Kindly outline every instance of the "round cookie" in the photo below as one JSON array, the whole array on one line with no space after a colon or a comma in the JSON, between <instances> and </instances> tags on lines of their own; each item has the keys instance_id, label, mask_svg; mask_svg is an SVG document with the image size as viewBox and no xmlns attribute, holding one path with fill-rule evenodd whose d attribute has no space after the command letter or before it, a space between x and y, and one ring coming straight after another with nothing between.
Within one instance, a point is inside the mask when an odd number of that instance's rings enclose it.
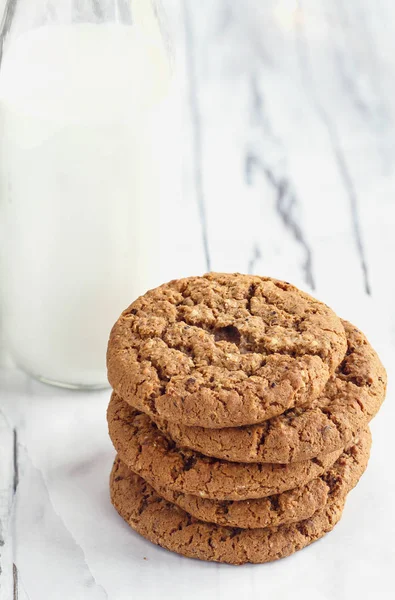
<instances>
[{"instance_id":1,"label":"round cookie","mask_svg":"<svg viewBox=\"0 0 395 600\"><path fill-rule=\"evenodd\" d=\"M342 455L342 449L302 462L287 464L240 464L207 457L190 450L179 448L157 428L148 416L135 410L113 393L108 409L109 433L115 448L121 459L131 470L139 474L151 485L165 487L171 490L217 500L240 500L265 497L304 485L326 471Z\"/></svg>"},{"instance_id":2,"label":"round cookie","mask_svg":"<svg viewBox=\"0 0 395 600\"><path fill-rule=\"evenodd\" d=\"M310 519L291 524L259 529L242 529L207 523L197 520L175 505L161 498L147 482L127 469L120 461L116 461L111 474L110 483L111 501L122 518L137 532L152 542L169 550L188 557L231 564L264 563L288 556L322 537L334 527L341 517L345 499L337 497L335 492L323 511L315 513Z\"/></svg>"},{"instance_id":3,"label":"round cookie","mask_svg":"<svg viewBox=\"0 0 395 600\"><path fill-rule=\"evenodd\" d=\"M240 501L217 501L173 491L165 487L155 486L156 493L166 500L175 504L197 519L204 521L221 525L248 529L269 527L296 522L309 518L315 513L324 509L336 486L338 497L345 497L356 484L368 465L371 442L371 432L367 429L360 434L350 447L346 449L332 467L318 478L314 479L304 486L265 498Z\"/></svg>"},{"instance_id":4,"label":"round cookie","mask_svg":"<svg viewBox=\"0 0 395 600\"><path fill-rule=\"evenodd\" d=\"M291 409L281 415L257 425L235 428L213 429L180 425L160 419L154 419L160 429L172 438L178 445L198 451L206 455L237 462L259 462L284 463L307 460L322 453L328 453L346 446L360 429L364 428L378 411L385 397L386 385L386 372L378 356L362 333L350 323L343 321L348 347L346 355L333 376L327 383L322 395L312 403L311 407Z\"/></svg>"},{"instance_id":5,"label":"round cookie","mask_svg":"<svg viewBox=\"0 0 395 600\"><path fill-rule=\"evenodd\" d=\"M187 425L217 428L247 425L264 421L293 407L311 403L320 393L347 351L345 333L339 318L325 305L289 284L268 278L247 275L210 273L205 276L176 280L148 292L139 298L124 311L112 329L107 352L108 378L115 391L135 408L152 416Z\"/></svg>"}]
</instances>

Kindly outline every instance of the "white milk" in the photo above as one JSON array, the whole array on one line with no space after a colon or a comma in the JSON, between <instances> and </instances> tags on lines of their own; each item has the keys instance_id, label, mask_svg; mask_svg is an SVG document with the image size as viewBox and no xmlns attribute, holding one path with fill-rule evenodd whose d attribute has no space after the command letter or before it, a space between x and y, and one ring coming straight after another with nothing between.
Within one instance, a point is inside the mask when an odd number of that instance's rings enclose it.
<instances>
[{"instance_id":1,"label":"white milk","mask_svg":"<svg viewBox=\"0 0 395 600\"><path fill-rule=\"evenodd\" d=\"M161 116L158 107L164 95L168 78L167 62L161 48L154 46L133 26L89 24L38 29L22 36L7 49L0 71L0 188L2 264L1 291L6 339L16 362L31 374L50 381L77 386L100 386L106 383L105 353L110 328L123 308L140 294L159 283L158 274L160 156L155 141Z\"/></svg>"}]
</instances>

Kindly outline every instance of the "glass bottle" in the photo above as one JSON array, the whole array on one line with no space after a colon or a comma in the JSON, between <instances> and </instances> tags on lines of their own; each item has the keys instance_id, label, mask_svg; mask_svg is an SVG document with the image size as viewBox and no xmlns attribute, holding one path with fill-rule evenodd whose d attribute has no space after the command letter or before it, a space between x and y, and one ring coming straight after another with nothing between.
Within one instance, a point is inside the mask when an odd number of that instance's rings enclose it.
<instances>
[{"instance_id":1,"label":"glass bottle","mask_svg":"<svg viewBox=\"0 0 395 600\"><path fill-rule=\"evenodd\" d=\"M1 301L6 342L17 365L33 376L48 383L75 388L97 388L107 386L105 355L110 328L122 310L141 293L159 284L157 264L159 234L160 161L155 140L160 131L161 109L169 81L169 62L158 24L156 3L147 0L10 0L7 4L2 31L0 63L0 171Z\"/></svg>"}]
</instances>

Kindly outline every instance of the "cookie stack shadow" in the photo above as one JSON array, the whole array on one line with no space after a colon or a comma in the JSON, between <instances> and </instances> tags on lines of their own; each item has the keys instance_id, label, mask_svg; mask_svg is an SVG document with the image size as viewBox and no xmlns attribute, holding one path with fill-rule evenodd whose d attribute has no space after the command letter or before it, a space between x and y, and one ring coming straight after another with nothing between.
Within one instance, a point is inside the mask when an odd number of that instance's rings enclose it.
<instances>
[{"instance_id":1,"label":"cookie stack shadow","mask_svg":"<svg viewBox=\"0 0 395 600\"><path fill-rule=\"evenodd\" d=\"M340 519L348 493L354 488L367 466L371 444L369 422L378 411L385 396L386 373L375 351L358 328L340 319L330 308L287 283L256 276L211 273L205 276L173 281L147 293L126 309L112 329L107 354L109 380L113 388L107 416L110 436L117 453L110 479L111 501L120 515L136 531L154 543L188 557L235 564L268 562L291 554L329 533Z\"/></svg>"}]
</instances>

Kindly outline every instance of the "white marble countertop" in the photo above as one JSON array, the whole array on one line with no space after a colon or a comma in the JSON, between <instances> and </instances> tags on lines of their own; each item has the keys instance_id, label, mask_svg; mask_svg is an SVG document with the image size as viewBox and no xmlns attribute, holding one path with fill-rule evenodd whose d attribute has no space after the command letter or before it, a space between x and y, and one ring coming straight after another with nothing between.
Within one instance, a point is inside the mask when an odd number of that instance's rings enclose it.
<instances>
[{"instance_id":1,"label":"white marble countertop","mask_svg":"<svg viewBox=\"0 0 395 600\"><path fill-rule=\"evenodd\" d=\"M175 24L180 63L185 75L185 122L182 175L184 196L182 234L174 237L173 257L163 266L163 280L211 269L266 274L291 281L318 296L365 331L382 356L391 380L385 405L372 425L373 447L368 471L350 497L341 523L323 540L290 558L268 565L235 568L187 560L153 546L133 533L113 511L108 498L108 476L114 455L104 418L110 391L84 393L61 390L37 383L4 362L0 372L0 598L26 600L154 599L158 598L224 600L248 597L332 600L393 597L393 583L395 519L392 439L395 414L391 367L395 359L395 280L391 269L395 251L395 6L392 0L271 0L263 3L256 0L162 0Z\"/></svg>"}]
</instances>

